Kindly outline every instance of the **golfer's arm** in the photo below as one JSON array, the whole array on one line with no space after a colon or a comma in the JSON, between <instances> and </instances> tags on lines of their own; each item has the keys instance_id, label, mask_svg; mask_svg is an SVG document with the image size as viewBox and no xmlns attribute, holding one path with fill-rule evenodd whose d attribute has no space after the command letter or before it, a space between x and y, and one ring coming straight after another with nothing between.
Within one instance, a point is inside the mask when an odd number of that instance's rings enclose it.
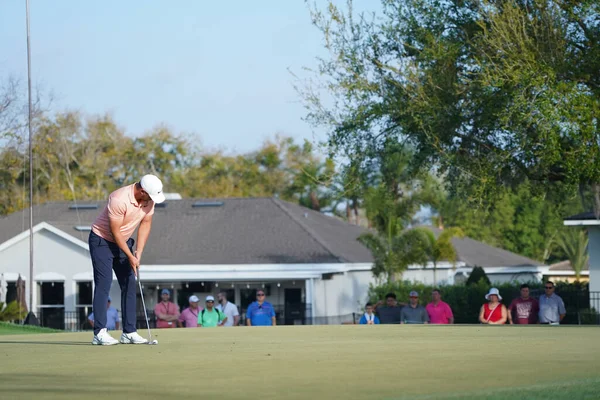
<instances>
[{"instance_id":1,"label":"golfer's arm","mask_svg":"<svg viewBox=\"0 0 600 400\"><path fill-rule=\"evenodd\" d=\"M137 240L137 244L136 248L137 252L142 253L144 249L151 230L152 220L152 215L147 215L142 221L139 226Z\"/></svg>"},{"instance_id":2,"label":"golfer's arm","mask_svg":"<svg viewBox=\"0 0 600 400\"><path fill-rule=\"evenodd\" d=\"M121 221L110 219L110 229L114 239L119 248L129 257L133 257L133 255L128 247L126 242L120 230L121 225Z\"/></svg>"}]
</instances>

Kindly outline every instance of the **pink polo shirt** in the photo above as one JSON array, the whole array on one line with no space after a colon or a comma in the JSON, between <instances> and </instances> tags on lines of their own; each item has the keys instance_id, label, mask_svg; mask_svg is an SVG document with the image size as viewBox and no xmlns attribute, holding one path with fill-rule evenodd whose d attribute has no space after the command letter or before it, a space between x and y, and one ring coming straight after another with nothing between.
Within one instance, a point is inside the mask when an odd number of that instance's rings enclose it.
<instances>
[{"instance_id":1,"label":"pink polo shirt","mask_svg":"<svg viewBox=\"0 0 600 400\"><path fill-rule=\"evenodd\" d=\"M198 324L198 314L202 311L200 307L199 307L195 310L194 311L191 307L187 307L189 308L184 309L180 315L179 320L181 323L185 322L185 327L188 328L196 328Z\"/></svg>"},{"instance_id":2,"label":"pink polo shirt","mask_svg":"<svg viewBox=\"0 0 600 400\"><path fill-rule=\"evenodd\" d=\"M109 195L108 202L105 208L92 224L92 231L99 236L108 241L115 242L110 229L110 220L118 220L121 225L120 230L125 240L129 239L143 218L154 213L154 203L152 200L138 204L134 196L134 189L135 183L116 190Z\"/></svg>"},{"instance_id":3,"label":"pink polo shirt","mask_svg":"<svg viewBox=\"0 0 600 400\"><path fill-rule=\"evenodd\" d=\"M449 305L443 301L439 301L438 305L434 305L433 302L427 304L426 308L431 324L449 324L449 319L454 317L451 309Z\"/></svg>"}]
</instances>

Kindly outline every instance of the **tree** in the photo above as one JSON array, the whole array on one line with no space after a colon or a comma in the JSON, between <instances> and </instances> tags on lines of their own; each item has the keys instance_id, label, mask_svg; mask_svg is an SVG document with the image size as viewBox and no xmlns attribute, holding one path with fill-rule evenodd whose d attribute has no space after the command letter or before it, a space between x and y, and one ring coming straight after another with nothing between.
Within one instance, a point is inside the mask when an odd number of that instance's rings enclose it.
<instances>
[{"instance_id":1,"label":"tree","mask_svg":"<svg viewBox=\"0 0 600 400\"><path fill-rule=\"evenodd\" d=\"M527 179L538 194L545 194L553 181L573 187L593 188L581 191L596 198L596 209L600 211L600 143L597 126L600 109L600 29L600 7L597 2L553 0L464 1L412 0L383 0L381 18L354 14L351 1L345 13L331 2L325 11L312 9L312 21L323 34L330 56L321 60L317 73L322 87L305 86L300 90L309 108L308 120L329 130L328 141L332 151L358 158L387 139L410 142L416 150L416 162L430 167L435 166L444 176L451 192L469 191L468 200L478 203L494 198L506 185L513 186ZM333 99L327 107L318 91L323 87Z\"/></svg>"},{"instance_id":2,"label":"tree","mask_svg":"<svg viewBox=\"0 0 600 400\"><path fill-rule=\"evenodd\" d=\"M586 231L574 229L562 229L554 238L555 242L562 250L568 259L575 274L577 282L580 279L581 273L589 263L589 255L587 251L589 242Z\"/></svg>"},{"instance_id":3,"label":"tree","mask_svg":"<svg viewBox=\"0 0 600 400\"><path fill-rule=\"evenodd\" d=\"M552 262L564 259L565 255L559 247L550 253L548 240L563 226L563 216L577 214L584 210L578 198L577 190L571 190L559 184L552 184L548 194L543 196L534 192L530 183L526 180L514 188L506 187L499 191L495 197L487 202L486 207L473 208L464 194L446 195L437 211L445 227L460 227L466 235L473 239L514 252L541 262Z\"/></svg>"},{"instance_id":4,"label":"tree","mask_svg":"<svg viewBox=\"0 0 600 400\"><path fill-rule=\"evenodd\" d=\"M358 240L370 250L374 258L373 273L375 277L385 276L388 283L394 281L396 276L401 273L413 264L424 264L427 260L427 255L425 250L427 239L421 230L407 230L394 234L399 229L392 227L393 221L389 220L388 230L387 235L367 233L361 235Z\"/></svg>"},{"instance_id":5,"label":"tree","mask_svg":"<svg viewBox=\"0 0 600 400\"><path fill-rule=\"evenodd\" d=\"M484 283L489 286L491 283L488 277L483 268L479 266L475 266L472 271L467 280L466 284L467 286L479 284L478 283L483 280Z\"/></svg>"},{"instance_id":6,"label":"tree","mask_svg":"<svg viewBox=\"0 0 600 400\"><path fill-rule=\"evenodd\" d=\"M424 228L416 228L422 231L427 240L426 241L425 252L427 256L427 259L433 263L433 286L437 287L437 264L443 260L451 262L454 267L458 257L458 256L451 240L455 237L461 238L465 236L463 232L460 228L454 228L444 229L437 238L431 230Z\"/></svg>"}]
</instances>

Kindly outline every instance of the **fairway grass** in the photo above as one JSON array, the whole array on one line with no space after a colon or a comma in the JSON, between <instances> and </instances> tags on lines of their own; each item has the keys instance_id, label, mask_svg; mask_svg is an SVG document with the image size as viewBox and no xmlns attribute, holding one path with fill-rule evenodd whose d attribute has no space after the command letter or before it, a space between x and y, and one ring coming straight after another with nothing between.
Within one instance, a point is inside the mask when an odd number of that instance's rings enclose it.
<instances>
[{"instance_id":1,"label":"fairway grass","mask_svg":"<svg viewBox=\"0 0 600 400\"><path fill-rule=\"evenodd\" d=\"M21 325L4 322L0 322L0 335L11 335L30 334L49 333L53 333L64 332L56 330L47 328L25 325Z\"/></svg>"},{"instance_id":2,"label":"fairway grass","mask_svg":"<svg viewBox=\"0 0 600 400\"><path fill-rule=\"evenodd\" d=\"M501 326L389 326L346 325L342 326L298 326L157 330L152 332L161 344L157 346L141 345L91 346L92 333L71 333L7 336L0 337L0 398L93 399L99 398L148 399L169 398L204 399L395 399L598 399L600 392L600 327ZM112 332L114 338L119 338L119 332Z\"/></svg>"}]
</instances>

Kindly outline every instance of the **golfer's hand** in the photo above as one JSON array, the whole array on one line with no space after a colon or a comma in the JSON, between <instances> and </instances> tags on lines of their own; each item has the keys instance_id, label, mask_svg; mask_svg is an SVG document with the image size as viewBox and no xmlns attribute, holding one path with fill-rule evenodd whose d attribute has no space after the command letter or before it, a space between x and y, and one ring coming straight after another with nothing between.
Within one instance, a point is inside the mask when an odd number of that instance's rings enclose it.
<instances>
[{"instance_id":1,"label":"golfer's hand","mask_svg":"<svg viewBox=\"0 0 600 400\"><path fill-rule=\"evenodd\" d=\"M135 256L130 256L129 259L130 265L133 270L135 275L137 276L137 271L139 268L139 261L137 257Z\"/></svg>"}]
</instances>

